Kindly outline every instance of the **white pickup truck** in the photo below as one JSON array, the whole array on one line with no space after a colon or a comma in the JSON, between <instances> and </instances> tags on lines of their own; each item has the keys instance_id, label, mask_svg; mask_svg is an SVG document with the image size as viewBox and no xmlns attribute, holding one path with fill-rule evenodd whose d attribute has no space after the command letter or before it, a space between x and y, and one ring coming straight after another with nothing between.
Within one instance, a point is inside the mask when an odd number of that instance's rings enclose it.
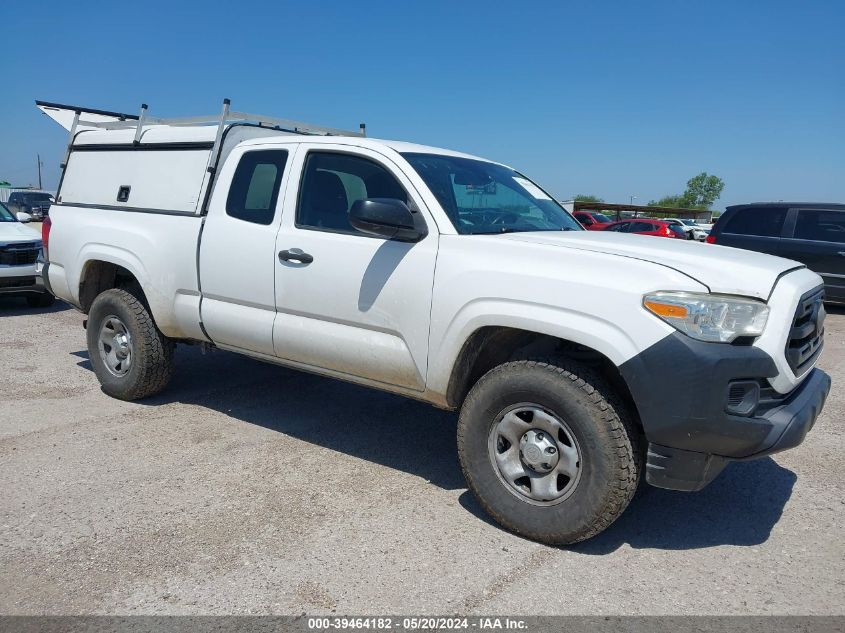
<instances>
[{"instance_id":1,"label":"white pickup truck","mask_svg":"<svg viewBox=\"0 0 845 633\"><path fill-rule=\"evenodd\" d=\"M467 482L486 510L505 527L540 542L566 544L590 538L610 525L626 508L643 473L650 485L692 491L706 486L729 461L755 458L798 445L817 419L830 388L830 378L815 366L823 344L824 313L822 279L799 263L747 251L651 237L586 231L539 186L511 167L456 152L229 111L226 103L222 116L169 120L99 111L39 102L40 109L72 130L62 182L44 230L48 289L87 314L87 341L91 362L106 394L130 401L163 390L171 377L176 343L211 345L260 359L405 395L459 412L456 443Z\"/></svg>"}]
</instances>

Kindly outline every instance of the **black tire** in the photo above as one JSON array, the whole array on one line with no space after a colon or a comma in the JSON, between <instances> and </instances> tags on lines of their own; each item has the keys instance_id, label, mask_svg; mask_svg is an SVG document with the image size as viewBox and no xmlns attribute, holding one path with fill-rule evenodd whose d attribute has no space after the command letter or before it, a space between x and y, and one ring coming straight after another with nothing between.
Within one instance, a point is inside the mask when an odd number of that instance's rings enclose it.
<instances>
[{"instance_id":1,"label":"black tire","mask_svg":"<svg viewBox=\"0 0 845 633\"><path fill-rule=\"evenodd\" d=\"M37 308L43 308L52 306L55 302L55 298L52 294L46 293L41 293L33 295L27 295L26 298L27 303L30 307Z\"/></svg>"},{"instance_id":2,"label":"black tire","mask_svg":"<svg viewBox=\"0 0 845 633\"><path fill-rule=\"evenodd\" d=\"M175 344L158 330L147 308L137 297L123 289L110 289L97 296L90 308L87 329L87 342L90 361L105 393L115 398L128 401L141 399L158 393L166 387L173 374L173 359ZM107 319L112 316L117 317L125 326L131 338L132 363L125 375L115 375L107 366L100 352L99 340L101 328Z\"/></svg>"},{"instance_id":3,"label":"black tire","mask_svg":"<svg viewBox=\"0 0 845 633\"><path fill-rule=\"evenodd\" d=\"M562 358L508 362L492 369L475 384L462 406L458 426L458 448L461 465L469 487L486 511L502 526L522 536L551 545L573 544L595 536L612 524L624 511L636 491L641 470L642 456L639 449L639 434L609 386L597 375L578 363ZM579 450L579 474L572 490L555 505L534 505L503 480L487 446L493 427L503 413L522 403L533 403L565 422L575 439Z\"/></svg>"}]
</instances>

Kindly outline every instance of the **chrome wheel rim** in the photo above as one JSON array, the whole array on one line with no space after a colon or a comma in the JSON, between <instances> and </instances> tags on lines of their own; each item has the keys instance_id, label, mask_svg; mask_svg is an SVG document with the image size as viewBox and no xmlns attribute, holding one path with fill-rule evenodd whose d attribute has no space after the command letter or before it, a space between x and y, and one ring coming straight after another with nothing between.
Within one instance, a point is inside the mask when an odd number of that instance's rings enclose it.
<instances>
[{"instance_id":1,"label":"chrome wheel rim","mask_svg":"<svg viewBox=\"0 0 845 633\"><path fill-rule=\"evenodd\" d=\"M508 408L499 415L491 426L488 443L489 456L495 471L502 482L509 491L527 503L545 506L558 504L570 496L578 484L582 470L581 452L575 436L569 426L558 416L537 404L523 403Z\"/></svg>"},{"instance_id":2,"label":"chrome wheel rim","mask_svg":"<svg viewBox=\"0 0 845 633\"><path fill-rule=\"evenodd\" d=\"M127 374L131 367L133 354L132 339L127 327L117 316L112 315L105 318L99 332L98 341L98 346L100 357L108 371L115 376L121 377Z\"/></svg>"}]
</instances>

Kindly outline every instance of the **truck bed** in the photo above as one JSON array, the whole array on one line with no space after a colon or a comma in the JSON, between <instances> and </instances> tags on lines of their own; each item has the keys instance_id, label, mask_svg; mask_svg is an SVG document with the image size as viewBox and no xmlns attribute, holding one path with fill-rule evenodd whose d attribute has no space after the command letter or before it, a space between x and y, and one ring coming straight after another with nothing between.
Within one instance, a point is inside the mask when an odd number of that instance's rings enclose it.
<instances>
[{"instance_id":1,"label":"truck bed","mask_svg":"<svg viewBox=\"0 0 845 633\"><path fill-rule=\"evenodd\" d=\"M50 252L49 282L56 295L79 306L79 281L84 272L84 262L91 260L107 261L123 267L140 279L149 279L153 281L145 290L150 307L161 331L169 337L206 340L199 324L199 308L200 298L197 270L197 246L203 219L200 215L190 215L108 210L61 203L51 207L52 226L49 246Z\"/></svg>"}]
</instances>

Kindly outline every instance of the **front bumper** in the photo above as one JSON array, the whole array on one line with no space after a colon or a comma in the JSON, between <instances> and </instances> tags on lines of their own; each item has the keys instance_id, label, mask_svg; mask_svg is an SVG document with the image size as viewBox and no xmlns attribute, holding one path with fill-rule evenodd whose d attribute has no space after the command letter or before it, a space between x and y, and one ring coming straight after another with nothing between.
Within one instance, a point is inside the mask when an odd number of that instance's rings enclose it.
<instances>
[{"instance_id":1,"label":"front bumper","mask_svg":"<svg viewBox=\"0 0 845 633\"><path fill-rule=\"evenodd\" d=\"M741 458L696 452L649 443L646 465L646 481L654 486L668 489L690 491L700 490L710 483L730 461L755 459L798 446L812 428L823 407L831 386L831 378L822 370L814 369L783 405L767 412L753 421L770 429L767 438L758 446L759 450Z\"/></svg>"},{"instance_id":2,"label":"front bumper","mask_svg":"<svg viewBox=\"0 0 845 633\"><path fill-rule=\"evenodd\" d=\"M42 267L39 262L33 265L24 266L4 267L0 268L0 296L22 296L30 294L39 294L47 292L42 275Z\"/></svg>"},{"instance_id":3,"label":"front bumper","mask_svg":"<svg viewBox=\"0 0 845 633\"><path fill-rule=\"evenodd\" d=\"M42 279L40 275L27 275L15 277L10 276L4 277L0 277L0 296L14 296L32 294L42 294L47 292Z\"/></svg>"},{"instance_id":4,"label":"front bumper","mask_svg":"<svg viewBox=\"0 0 845 633\"><path fill-rule=\"evenodd\" d=\"M655 486L678 490L700 490L714 479L729 461L753 459L791 448L801 443L820 413L831 386L830 376L816 368L788 395L767 403L762 402L745 416L728 412L727 400L731 384L738 380L763 379L777 375L777 368L770 356L756 347L724 345L700 342L676 332L619 367L637 406L649 446L646 467L646 481Z\"/></svg>"}]
</instances>

